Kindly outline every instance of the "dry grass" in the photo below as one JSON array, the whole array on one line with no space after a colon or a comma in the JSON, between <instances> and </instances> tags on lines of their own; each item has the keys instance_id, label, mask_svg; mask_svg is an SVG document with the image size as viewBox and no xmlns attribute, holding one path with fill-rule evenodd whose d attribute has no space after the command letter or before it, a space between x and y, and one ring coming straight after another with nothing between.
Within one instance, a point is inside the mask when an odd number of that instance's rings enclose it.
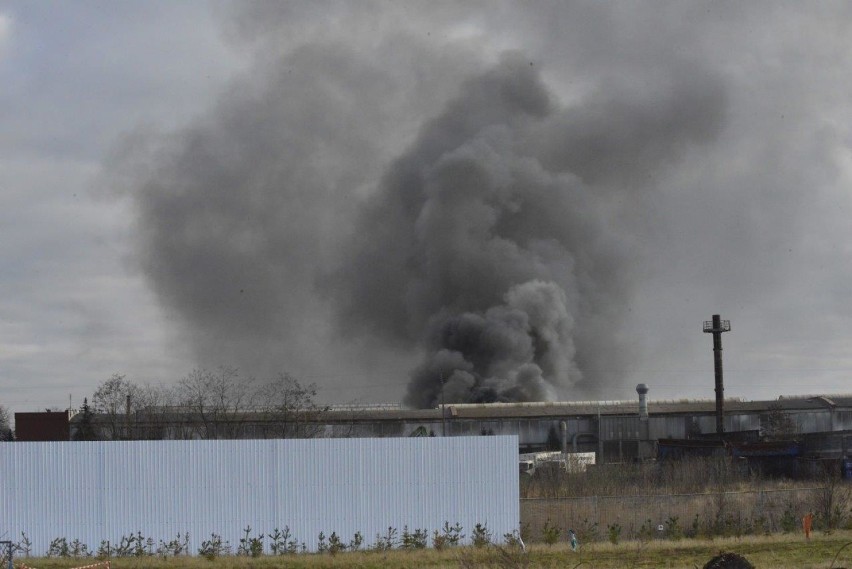
<instances>
[{"instance_id":1,"label":"dry grass","mask_svg":"<svg viewBox=\"0 0 852 569\"><path fill-rule=\"evenodd\" d=\"M665 462L624 463L600 464L585 473L567 473L557 468L542 468L533 476L522 476L520 492L522 498L547 498L605 496L633 496L650 494L681 494L715 492L721 489L729 491L791 489L815 485L813 480L795 481L787 479L770 479L762 477L725 457L699 458Z\"/></svg>"},{"instance_id":2,"label":"dry grass","mask_svg":"<svg viewBox=\"0 0 852 569\"><path fill-rule=\"evenodd\" d=\"M621 464L602 464L584 473L570 473L554 468L543 468L532 477L524 476L521 482L521 521L528 537L535 541L540 540L546 520L563 531L573 527L586 542L607 540L610 527L617 529L620 539L658 536L653 529L664 524L666 538L681 535L696 537L715 535L737 536L769 534L791 529L806 511L816 512L819 527L844 527L852 529L849 507L852 503L852 486L838 479L839 471L828 478L815 476L808 480L773 479L764 477L725 457L687 459L680 461Z\"/></svg>"},{"instance_id":3,"label":"dry grass","mask_svg":"<svg viewBox=\"0 0 852 569\"><path fill-rule=\"evenodd\" d=\"M257 559L229 557L210 561L200 558L175 558L164 560L148 558L114 560L112 566L116 569L168 568L181 569L268 569L285 567L297 569L346 568L451 568L468 569L490 567L522 567L603 569L658 568L700 568L712 557L722 551L731 551L746 556L757 568L790 569L829 569L839 550L840 554L832 567L852 567L852 546L841 549L852 540L852 532L841 531L828 535L820 534L807 541L800 535L789 535L703 540L624 542L617 545L602 543L584 545L575 553L565 543L550 547L538 544L530 547L528 554L523 555L493 547L484 549L462 548L443 551L393 551L380 553L362 552L340 554L333 557L329 555L301 555L286 557L265 557ZM59 559L31 559L26 564L39 569L66 569L85 564L83 560Z\"/></svg>"}]
</instances>

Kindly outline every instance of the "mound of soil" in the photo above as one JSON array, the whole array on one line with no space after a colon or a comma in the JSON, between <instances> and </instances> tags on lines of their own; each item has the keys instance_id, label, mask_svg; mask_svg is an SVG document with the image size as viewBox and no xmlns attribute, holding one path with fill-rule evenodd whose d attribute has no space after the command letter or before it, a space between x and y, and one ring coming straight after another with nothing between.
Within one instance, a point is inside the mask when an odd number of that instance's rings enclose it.
<instances>
[{"instance_id":1,"label":"mound of soil","mask_svg":"<svg viewBox=\"0 0 852 569\"><path fill-rule=\"evenodd\" d=\"M721 553L713 558L704 565L703 569L755 569L753 565L744 557L734 553Z\"/></svg>"}]
</instances>

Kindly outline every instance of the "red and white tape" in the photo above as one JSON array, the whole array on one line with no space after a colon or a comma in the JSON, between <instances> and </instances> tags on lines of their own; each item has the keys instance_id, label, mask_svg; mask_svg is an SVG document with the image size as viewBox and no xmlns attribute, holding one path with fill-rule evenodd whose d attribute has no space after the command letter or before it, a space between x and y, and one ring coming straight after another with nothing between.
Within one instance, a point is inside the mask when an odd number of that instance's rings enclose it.
<instances>
[{"instance_id":1,"label":"red and white tape","mask_svg":"<svg viewBox=\"0 0 852 569\"><path fill-rule=\"evenodd\" d=\"M90 569L98 567L106 567L107 569L111 569L111 565L110 561L103 561L105 562L100 562L93 564L72 568L73 569ZM27 566L22 564L17 566L20 569L37 569L33 567Z\"/></svg>"},{"instance_id":2,"label":"red and white tape","mask_svg":"<svg viewBox=\"0 0 852 569\"><path fill-rule=\"evenodd\" d=\"M105 567L108 569L110 569L111 565L110 566L110 561L103 561L105 562L100 562L93 564L78 567L72 568L75 569L89 569L97 567Z\"/></svg>"}]
</instances>

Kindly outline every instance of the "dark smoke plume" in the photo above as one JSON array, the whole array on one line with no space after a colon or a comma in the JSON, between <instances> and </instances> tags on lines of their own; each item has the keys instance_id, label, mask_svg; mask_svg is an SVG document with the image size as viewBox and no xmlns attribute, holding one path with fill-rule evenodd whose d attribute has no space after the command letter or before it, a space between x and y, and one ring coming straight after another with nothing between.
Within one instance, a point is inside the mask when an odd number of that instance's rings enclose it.
<instances>
[{"instance_id":1,"label":"dark smoke plume","mask_svg":"<svg viewBox=\"0 0 852 569\"><path fill-rule=\"evenodd\" d=\"M654 224L653 195L644 174L665 171L688 147L713 139L724 120L725 94L716 76L697 65L677 69L639 94L610 80L569 105L553 97L537 67L515 52L485 70L466 55L451 58L394 35L391 44L375 48L400 59L387 69L334 44L307 44L278 59L271 57L239 80L214 109L183 131L165 137L131 136L112 168L115 179L126 178L139 210L139 260L164 307L173 314L202 366L238 366L247 375L267 375L286 369L324 385L323 377L375 372L378 352L398 353L414 367L404 401L422 408L443 401L528 401L595 396L621 381L617 371L632 352L619 336L640 264L631 241ZM409 60L419 62L418 71L406 72Z\"/></svg>"},{"instance_id":2,"label":"dark smoke plume","mask_svg":"<svg viewBox=\"0 0 852 569\"><path fill-rule=\"evenodd\" d=\"M517 56L510 56L494 69L469 81L442 114L425 125L414 145L386 172L379 191L361 215L344 270L335 274L335 292L346 331L366 326L389 341L402 341L425 348L425 360L412 374L405 402L422 408L440 402L534 401L561 398L584 392L601 379L588 376L606 365L617 367L626 350L614 341L630 295L631 263L613 212L606 211L606 189L591 186L571 171L579 171L586 179L630 177L633 154L637 165L648 168L677 155L673 147L686 140L711 136L722 112L720 90L681 92L646 108L595 98L586 109L559 110L534 67ZM689 120L688 111L701 120Z\"/></svg>"}]
</instances>

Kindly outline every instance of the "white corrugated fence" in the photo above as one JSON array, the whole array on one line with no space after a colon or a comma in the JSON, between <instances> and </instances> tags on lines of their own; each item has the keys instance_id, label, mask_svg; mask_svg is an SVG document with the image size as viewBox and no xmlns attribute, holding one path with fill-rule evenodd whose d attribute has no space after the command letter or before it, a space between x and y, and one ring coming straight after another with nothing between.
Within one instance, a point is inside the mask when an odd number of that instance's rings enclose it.
<instances>
[{"instance_id":1,"label":"white corrugated fence","mask_svg":"<svg viewBox=\"0 0 852 569\"><path fill-rule=\"evenodd\" d=\"M468 536L476 523L486 523L497 537L517 529L519 520L517 436L486 437L278 440L0 443L0 531L15 541L24 531L32 544L32 555L43 555L54 538L78 539L94 551L104 539L115 545L124 536L139 532L157 544L189 532L191 554L215 532L236 548L245 527L252 527L252 536L288 526L293 536L312 550L316 548L318 534L335 532L346 542L359 531L368 545L389 528L437 530L446 522L462 524Z\"/></svg>"}]
</instances>

